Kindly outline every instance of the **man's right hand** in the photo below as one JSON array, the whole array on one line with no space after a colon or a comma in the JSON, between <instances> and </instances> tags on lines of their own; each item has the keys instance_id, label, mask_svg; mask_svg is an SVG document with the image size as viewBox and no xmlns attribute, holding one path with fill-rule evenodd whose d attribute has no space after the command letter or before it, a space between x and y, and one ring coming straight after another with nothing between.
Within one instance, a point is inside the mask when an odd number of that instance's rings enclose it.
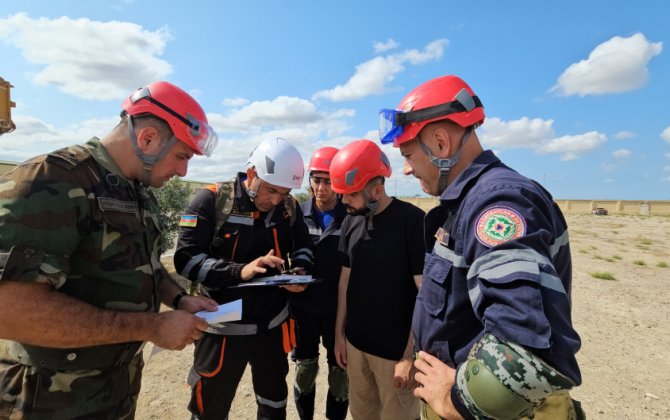
<instances>
[{"instance_id":1,"label":"man's right hand","mask_svg":"<svg viewBox=\"0 0 670 420\"><path fill-rule=\"evenodd\" d=\"M180 310L168 311L158 314L158 322L154 329L153 335L149 340L158 346L170 350L180 350L202 337L204 331L208 328L208 323L204 320L188 312Z\"/></svg>"},{"instance_id":2,"label":"man's right hand","mask_svg":"<svg viewBox=\"0 0 670 420\"><path fill-rule=\"evenodd\" d=\"M334 352L336 357L336 361L341 368L346 370L347 362L347 356L346 339L344 334L336 334L334 348Z\"/></svg>"},{"instance_id":3,"label":"man's right hand","mask_svg":"<svg viewBox=\"0 0 670 420\"><path fill-rule=\"evenodd\" d=\"M243 281L247 281L252 279L258 274L262 274L267 272L267 267L276 268L281 270L284 264L284 260L274 255L274 250L270 250L265 256L258 257L258 258L247 264L242 268L240 276Z\"/></svg>"}]
</instances>

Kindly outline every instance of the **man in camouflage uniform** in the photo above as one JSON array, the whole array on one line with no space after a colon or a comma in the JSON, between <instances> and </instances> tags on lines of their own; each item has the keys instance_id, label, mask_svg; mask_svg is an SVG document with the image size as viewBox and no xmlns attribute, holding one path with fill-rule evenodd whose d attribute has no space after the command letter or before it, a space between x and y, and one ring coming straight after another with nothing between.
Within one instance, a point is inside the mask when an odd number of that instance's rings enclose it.
<instances>
[{"instance_id":1,"label":"man in camouflage uniform","mask_svg":"<svg viewBox=\"0 0 670 420\"><path fill-rule=\"evenodd\" d=\"M200 337L208 324L191 312L217 307L209 298L187 296L159 263L159 242L161 226L157 202L147 187L159 187L173 175L185 176L189 159L195 154L209 154L216 139L200 106L181 89L166 82L156 82L136 91L124 102L121 122L102 140L94 138L84 145L68 147L24 162L0 179L0 364L0 418L22 419L89 418L121 419L134 417L143 365L141 351L146 340L166 349L181 349ZM161 301L179 310L158 313Z\"/></svg>"}]
</instances>

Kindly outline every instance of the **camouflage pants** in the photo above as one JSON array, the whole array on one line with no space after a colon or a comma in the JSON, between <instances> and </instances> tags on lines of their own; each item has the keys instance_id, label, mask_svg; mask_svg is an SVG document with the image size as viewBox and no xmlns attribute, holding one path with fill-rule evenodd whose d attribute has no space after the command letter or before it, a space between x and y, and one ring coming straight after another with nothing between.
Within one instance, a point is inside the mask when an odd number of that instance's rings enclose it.
<instances>
[{"instance_id":1,"label":"camouflage pants","mask_svg":"<svg viewBox=\"0 0 670 420\"><path fill-rule=\"evenodd\" d=\"M102 372L98 370L88 370L68 372L59 372L18 364L12 361L0 360L0 418L13 420L18 419L40 420L45 419L133 419L140 386L142 369L144 364L140 353L128 365Z\"/></svg>"}]
</instances>

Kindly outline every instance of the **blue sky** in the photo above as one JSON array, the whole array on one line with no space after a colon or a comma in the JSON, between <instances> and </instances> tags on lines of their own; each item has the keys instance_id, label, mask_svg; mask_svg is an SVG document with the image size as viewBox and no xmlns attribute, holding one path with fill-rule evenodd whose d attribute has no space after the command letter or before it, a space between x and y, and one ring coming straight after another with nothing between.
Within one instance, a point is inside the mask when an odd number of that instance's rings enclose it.
<instances>
[{"instance_id":1,"label":"blue sky","mask_svg":"<svg viewBox=\"0 0 670 420\"><path fill-rule=\"evenodd\" d=\"M193 2L124 0L100 1L20 1L0 2L0 75L13 84L15 132L0 137L0 160L19 160L106 133L117 123L121 100L134 89L155 80L169 80L193 94L201 103L219 136L219 145L212 158L193 158L186 179L209 181L229 178L242 169L252 148L264 138L281 136L298 146L306 162L314 149L326 145L340 146L360 138L378 139L378 109L395 107L404 95L421 83L443 74L456 74L468 82L484 103L487 120L477 132L485 147L494 150L506 164L545 185L556 198L631 199L670 199L670 85L669 30L670 1L653 1L435 1L216 1ZM385 145L395 172L387 187L392 195L421 194L416 179L401 175L402 160L397 150Z\"/></svg>"}]
</instances>

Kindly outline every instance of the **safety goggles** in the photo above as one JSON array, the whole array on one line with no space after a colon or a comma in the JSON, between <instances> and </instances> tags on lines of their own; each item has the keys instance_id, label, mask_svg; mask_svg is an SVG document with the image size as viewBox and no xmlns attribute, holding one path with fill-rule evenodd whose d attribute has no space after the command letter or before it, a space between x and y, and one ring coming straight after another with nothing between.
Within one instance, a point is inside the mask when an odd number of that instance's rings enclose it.
<instances>
[{"instance_id":1,"label":"safety goggles","mask_svg":"<svg viewBox=\"0 0 670 420\"><path fill-rule=\"evenodd\" d=\"M383 109L379 111L380 119L380 124L379 131L381 144L386 144L391 143L402 134L406 125L417 122L429 120L439 117L455 113L468 112L477 107L481 107L482 103L477 96L472 96L463 88L455 97L454 101L436 105L418 110L414 111L403 111L395 109Z\"/></svg>"},{"instance_id":2,"label":"safety goggles","mask_svg":"<svg viewBox=\"0 0 670 420\"><path fill-rule=\"evenodd\" d=\"M208 124L199 120L193 116L187 113L185 117L175 111L171 108L152 97L148 88L144 87L131 94L130 102L135 103L140 100L145 99L152 103L176 118L188 127L186 133L189 138L181 140L191 143L199 151L206 156L210 156L218 142L218 137L212 127Z\"/></svg>"}]
</instances>

